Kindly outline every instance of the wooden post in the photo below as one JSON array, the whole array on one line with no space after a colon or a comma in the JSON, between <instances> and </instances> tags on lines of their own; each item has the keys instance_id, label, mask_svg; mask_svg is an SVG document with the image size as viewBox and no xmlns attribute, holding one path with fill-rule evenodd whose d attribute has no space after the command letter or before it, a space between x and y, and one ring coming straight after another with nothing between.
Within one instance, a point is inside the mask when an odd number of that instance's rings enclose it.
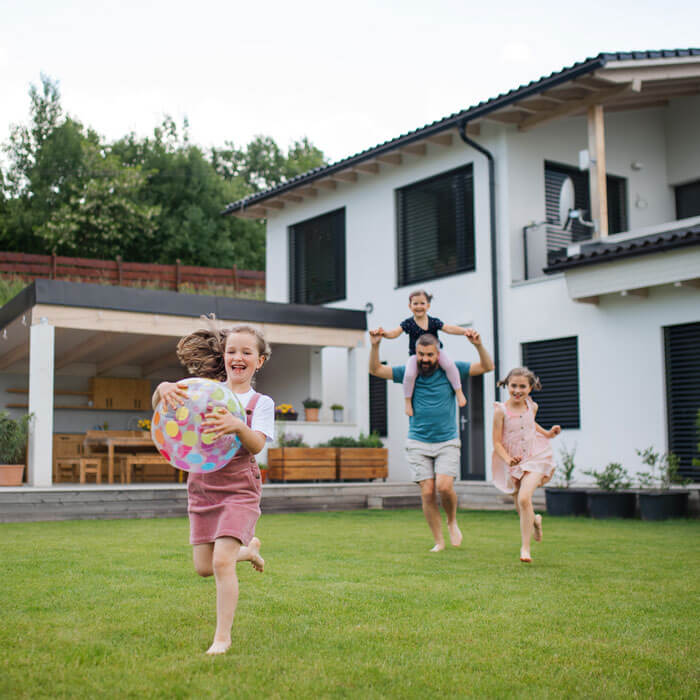
<instances>
[{"instance_id":1,"label":"wooden post","mask_svg":"<svg viewBox=\"0 0 700 700\"><path fill-rule=\"evenodd\" d=\"M57 267L57 257L54 250L53 252L52 250L50 268L50 273L49 275L50 279L56 279Z\"/></svg>"},{"instance_id":2,"label":"wooden post","mask_svg":"<svg viewBox=\"0 0 700 700\"><path fill-rule=\"evenodd\" d=\"M180 292L181 276L181 260L178 258L175 265L175 291Z\"/></svg>"},{"instance_id":3,"label":"wooden post","mask_svg":"<svg viewBox=\"0 0 700 700\"><path fill-rule=\"evenodd\" d=\"M593 238L604 238L608 236L608 216L604 125L604 113L602 105L594 105L588 108L587 116L588 130L588 146L590 162L589 169L589 182L591 209L590 217L596 224Z\"/></svg>"},{"instance_id":4,"label":"wooden post","mask_svg":"<svg viewBox=\"0 0 700 700\"><path fill-rule=\"evenodd\" d=\"M239 282L237 266L238 265L234 264L232 270L234 292L238 293L239 287Z\"/></svg>"},{"instance_id":5,"label":"wooden post","mask_svg":"<svg viewBox=\"0 0 700 700\"><path fill-rule=\"evenodd\" d=\"M118 255L116 258L117 270L117 284L118 286L122 286L122 256Z\"/></svg>"}]
</instances>

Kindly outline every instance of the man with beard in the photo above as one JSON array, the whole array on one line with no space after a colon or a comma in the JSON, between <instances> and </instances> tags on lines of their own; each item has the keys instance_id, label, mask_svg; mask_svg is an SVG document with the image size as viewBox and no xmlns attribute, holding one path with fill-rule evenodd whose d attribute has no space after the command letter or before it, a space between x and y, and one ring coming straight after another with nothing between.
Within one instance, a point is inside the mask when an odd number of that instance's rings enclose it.
<instances>
[{"instance_id":1,"label":"man with beard","mask_svg":"<svg viewBox=\"0 0 700 700\"><path fill-rule=\"evenodd\" d=\"M440 494L441 502L446 514L450 543L458 547L462 541L462 534L457 523L457 495L454 489L454 479L458 476L460 461L460 443L457 424L455 392L438 362L439 342L434 335L426 333L419 337L416 344L418 374L413 395L413 416L409 418L409 431L406 443L406 455L414 481L420 485L423 511L433 536L435 544L430 552L441 552L445 546L440 512L436 500L436 491ZM475 363L456 362L464 386L469 376L480 375L494 370L492 359L482 344L480 335L476 330L468 329L465 334L479 354L479 361ZM370 331L371 345L369 370L372 375L398 383L403 383L405 366L391 367L380 364L379 345L384 332L382 328Z\"/></svg>"}]
</instances>

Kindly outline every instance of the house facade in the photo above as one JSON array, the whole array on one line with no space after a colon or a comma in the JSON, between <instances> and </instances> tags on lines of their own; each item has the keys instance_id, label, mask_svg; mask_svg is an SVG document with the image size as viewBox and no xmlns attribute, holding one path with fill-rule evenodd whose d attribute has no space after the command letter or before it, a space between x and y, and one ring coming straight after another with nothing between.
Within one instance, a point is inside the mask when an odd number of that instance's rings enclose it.
<instances>
[{"instance_id":1,"label":"house facade","mask_svg":"<svg viewBox=\"0 0 700 700\"><path fill-rule=\"evenodd\" d=\"M366 309L368 327L393 328L408 315L408 292L422 287L434 295L431 313L448 322L478 329L496 361L500 378L512 367L527 363L542 379L539 420L547 427L559 422L564 431L555 444L575 449L579 473L619 461L632 473L641 468L635 449L651 446L680 454L683 474L698 481L695 423L700 399L700 49L600 55L387 142L229 206L227 213L267 220L267 300L273 302L319 304L335 308ZM391 480L410 478L401 450L407 430L401 387L370 380L362 368L349 378L346 359L339 348L318 348L323 404L343 403L346 385L355 382L369 402L357 429L377 428L388 440ZM489 479L493 402L505 399L491 374L470 382L468 406L459 415L463 448L462 479ZM381 358L394 366L406 362L406 337L381 342ZM476 354L465 338L443 335L445 348L455 360L476 360ZM366 347L358 350L357 359L366 360Z\"/></svg>"}]
</instances>

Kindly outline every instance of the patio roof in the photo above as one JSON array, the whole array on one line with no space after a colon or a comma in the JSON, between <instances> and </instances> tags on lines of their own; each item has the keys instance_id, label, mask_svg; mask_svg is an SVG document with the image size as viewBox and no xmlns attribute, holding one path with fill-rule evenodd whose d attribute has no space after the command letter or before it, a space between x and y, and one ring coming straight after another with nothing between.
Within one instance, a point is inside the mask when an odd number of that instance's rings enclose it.
<instances>
[{"instance_id":1,"label":"patio roof","mask_svg":"<svg viewBox=\"0 0 700 700\"><path fill-rule=\"evenodd\" d=\"M700 94L700 48L669 50L603 53L526 84L331 164L311 170L277 186L234 202L226 207L222 213L247 218L264 218L288 205L315 198L323 190L334 190L339 186L380 173L381 168L399 166L405 158L426 156L428 146L451 146L460 126L467 123L467 133L478 136L482 122L495 122L525 131L560 118L584 115L592 105L603 105L607 112L662 106L675 97Z\"/></svg>"},{"instance_id":2,"label":"patio roof","mask_svg":"<svg viewBox=\"0 0 700 700\"><path fill-rule=\"evenodd\" d=\"M40 279L34 282L0 309L0 371L8 371L18 366L26 367L29 355L29 327L41 323L48 323L56 328L55 367L57 371L77 362L94 362L98 376L121 366L139 366L144 377L168 367L179 367L174 340L203 326L201 316L213 313L222 326L249 322L263 330L271 344L344 347L353 348L362 345L366 327L366 315L364 311L331 308L319 306L287 304L70 282Z\"/></svg>"}]
</instances>

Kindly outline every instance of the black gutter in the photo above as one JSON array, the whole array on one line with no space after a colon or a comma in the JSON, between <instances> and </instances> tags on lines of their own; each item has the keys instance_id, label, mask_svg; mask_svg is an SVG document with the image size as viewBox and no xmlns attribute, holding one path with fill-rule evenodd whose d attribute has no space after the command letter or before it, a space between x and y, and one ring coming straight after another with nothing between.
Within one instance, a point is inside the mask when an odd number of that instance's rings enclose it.
<instances>
[{"instance_id":1,"label":"black gutter","mask_svg":"<svg viewBox=\"0 0 700 700\"><path fill-rule=\"evenodd\" d=\"M498 309L499 305L497 259L496 210L495 185L495 162L492 154L487 149L471 139L467 135L467 120L459 124L459 134L464 143L486 156L488 161L489 179L490 234L491 252L492 320L494 346L493 350L494 366L494 399L498 398L498 387L500 362L499 339L499 316Z\"/></svg>"},{"instance_id":2,"label":"black gutter","mask_svg":"<svg viewBox=\"0 0 700 700\"><path fill-rule=\"evenodd\" d=\"M575 79L605 66L609 58L609 54L602 54L563 71L482 103L472 108L460 112L405 136L397 138L333 164L312 170L274 188L253 195L228 205L220 214L225 215L241 210L265 200L350 167L364 161L421 140L451 128L459 127L464 121L472 121L513 103L552 88L564 82Z\"/></svg>"}]
</instances>

